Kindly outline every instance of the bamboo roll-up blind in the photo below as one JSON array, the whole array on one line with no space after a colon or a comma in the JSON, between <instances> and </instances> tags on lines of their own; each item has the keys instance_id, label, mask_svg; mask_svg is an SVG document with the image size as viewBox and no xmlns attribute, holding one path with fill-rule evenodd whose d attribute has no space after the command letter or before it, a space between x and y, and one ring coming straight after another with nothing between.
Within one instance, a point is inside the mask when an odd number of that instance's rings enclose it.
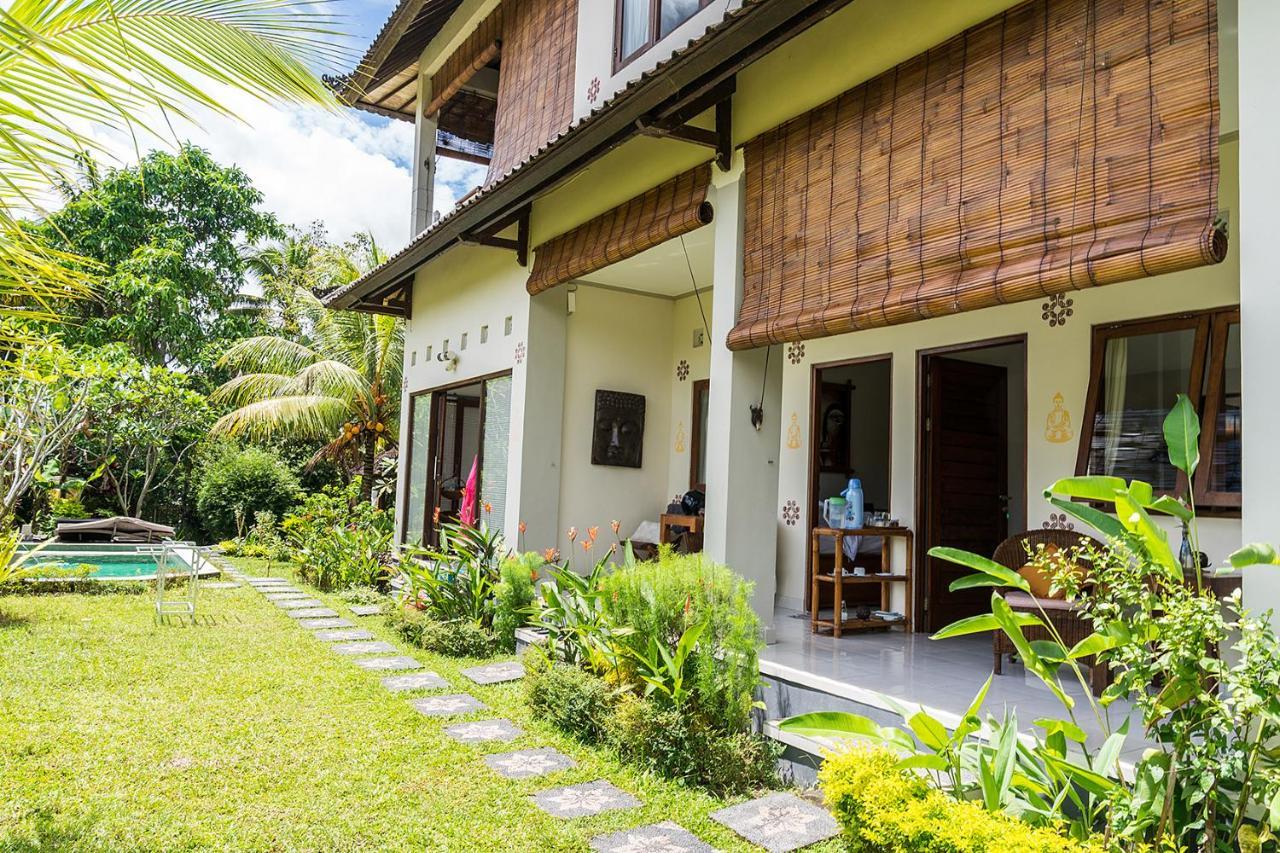
<instances>
[{"instance_id":1,"label":"bamboo roll-up blind","mask_svg":"<svg viewBox=\"0 0 1280 853\"><path fill-rule=\"evenodd\" d=\"M502 7L500 6L487 16L480 24L444 62L432 77L432 99L425 111L426 115L433 116L479 71L495 59L499 54L502 35Z\"/></svg>"},{"instance_id":2,"label":"bamboo roll-up blind","mask_svg":"<svg viewBox=\"0 0 1280 853\"><path fill-rule=\"evenodd\" d=\"M805 339L927 318L1216 263L1226 255L1226 236L1217 226L1218 134L1216 0L1031 0L750 141L746 147L744 293L737 324L727 340L732 350Z\"/></svg>"},{"instance_id":3,"label":"bamboo roll-up blind","mask_svg":"<svg viewBox=\"0 0 1280 853\"><path fill-rule=\"evenodd\" d=\"M566 130L573 120L578 0L505 0L502 23L502 58L496 119L494 150L486 185L504 176Z\"/></svg>"},{"instance_id":4,"label":"bamboo roll-up blind","mask_svg":"<svg viewBox=\"0 0 1280 853\"><path fill-rule=\"evenodd\" d=\"M706 199L710 178L710 165L705 165L686 172L535 248L535 261L527 286L528 293L535 295L557 285L592 273L709 223L713 215L710 203Z\"/></svg>"}]
</instances>

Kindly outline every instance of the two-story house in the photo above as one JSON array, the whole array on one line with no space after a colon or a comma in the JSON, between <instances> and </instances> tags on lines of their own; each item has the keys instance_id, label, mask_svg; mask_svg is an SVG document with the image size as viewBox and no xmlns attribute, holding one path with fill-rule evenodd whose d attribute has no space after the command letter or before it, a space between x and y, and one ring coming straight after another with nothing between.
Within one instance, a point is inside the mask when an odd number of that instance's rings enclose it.
<instances>
[{"instance_id":1,"label":"two-story house","mask_svg":"<svg viewBox=\"0 0 1280 853\"><path fill-rule=\"evenodd\" d=\"M908 614L913 631L929 631L983 607L985 595L948 591L949 567L924 555L936 543L987 551L1017 531L1078 526L1040 498L1045 484L1077 472L1143 479L1174 495L1188 490L1165 459L1160 422L1179 392L1190 395L1205 423L1196 492L1204 551L1217 563L1244 541L1280 539L1280 451L1263 426L1280 407L1267 376L1280 359L1280 286L1270 244L1280 188L1280 112L1274 108L1280 5L1261 0L402 0L343 93L351 105L415 124L414 239L382 266L328 299L333 307L396 313L407 320L398 536L429 539L436 507L449 514L474 460L492 523L529 548L570 547L565 530L620 521L625 535L692 487L705 492L704 551L756 582L756 606L776 642L763 655L769 676L869 705L880 695L940 705L967 701L991 652L973 646L931 663L922 635L814 636L798 614L814 603L813 573L834 556L811 538L827 500L858 478L867 508L913 532L911 557L896 538L880 571L913 579L868 604ZM432 183L439 156L488 164L483 185L433 222ZM1260 568L1244 573L1245 601L1257 609L1280 603L1280 581Z\"/></svg>"}]
</instances>

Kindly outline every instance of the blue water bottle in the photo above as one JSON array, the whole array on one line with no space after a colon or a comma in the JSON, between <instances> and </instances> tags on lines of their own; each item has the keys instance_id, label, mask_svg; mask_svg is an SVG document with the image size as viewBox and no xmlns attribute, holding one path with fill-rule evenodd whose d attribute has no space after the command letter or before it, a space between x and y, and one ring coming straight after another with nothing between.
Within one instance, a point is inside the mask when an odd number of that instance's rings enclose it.
<instances>
[{"instance_id":1,"label":"blue water bottle","mask_svg":"<svg viewBox=\"0 0 1280 853\"><path fill-rule=\"evenodd\" d=\"M846 519L845 528L862 528L864 524L864 497L860 481L858 478L853 478L848 481L848 485L842 496L847 500Z\"/></svg>"}]
</instances>

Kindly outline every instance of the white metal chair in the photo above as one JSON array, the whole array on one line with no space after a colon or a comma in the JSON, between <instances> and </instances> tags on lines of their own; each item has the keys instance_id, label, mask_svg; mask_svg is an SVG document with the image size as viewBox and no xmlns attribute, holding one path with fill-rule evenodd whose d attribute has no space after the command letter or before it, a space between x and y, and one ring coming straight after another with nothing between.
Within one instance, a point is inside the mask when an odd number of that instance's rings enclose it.
<instances>
[{"instance_id":1,"label":"white metal chair","mask_svg":"<svg viewBox=\"0 0 1280 853\"><path fill-rule=\"evenodd\" d=\"M197 546L191 542L175 542L167 541L159 545L140 548L138 552L152 555L156 563L156 587L155 604L157 616L162 618L169 615L194 616L198 602L200 557ZM186 582L186 592L176 591L166 597L168 582L172 579Z\"/></svg>"}]
</instances>

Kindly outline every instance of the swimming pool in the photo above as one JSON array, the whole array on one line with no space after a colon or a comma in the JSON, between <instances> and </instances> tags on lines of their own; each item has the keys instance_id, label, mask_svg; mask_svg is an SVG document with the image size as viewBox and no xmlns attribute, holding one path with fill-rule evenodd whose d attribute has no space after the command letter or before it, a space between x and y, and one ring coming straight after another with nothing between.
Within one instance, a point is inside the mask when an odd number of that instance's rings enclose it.
<instances>
[{"instance_id":1,"label":"swimming pool","mask_svg":"<svg viewBox=\"0 0 1280 853\"><path fill-rule=\"evenodd\" d=\"M147 546L100 543L53 543L32 557L28 565L34 568L31 576L38 580L154 580L156 572L158 556L146 551L157 546ZM185 544L164 554L168 570L183 572L189 571L193 560L197 561L200 575L219 573L216 568L201 558L195 546ZM82 566L92 567L87 575L63 576L68 572L73 572ZM49 574L41 573L44 568Z\"/></svg>"}]
</instances>

